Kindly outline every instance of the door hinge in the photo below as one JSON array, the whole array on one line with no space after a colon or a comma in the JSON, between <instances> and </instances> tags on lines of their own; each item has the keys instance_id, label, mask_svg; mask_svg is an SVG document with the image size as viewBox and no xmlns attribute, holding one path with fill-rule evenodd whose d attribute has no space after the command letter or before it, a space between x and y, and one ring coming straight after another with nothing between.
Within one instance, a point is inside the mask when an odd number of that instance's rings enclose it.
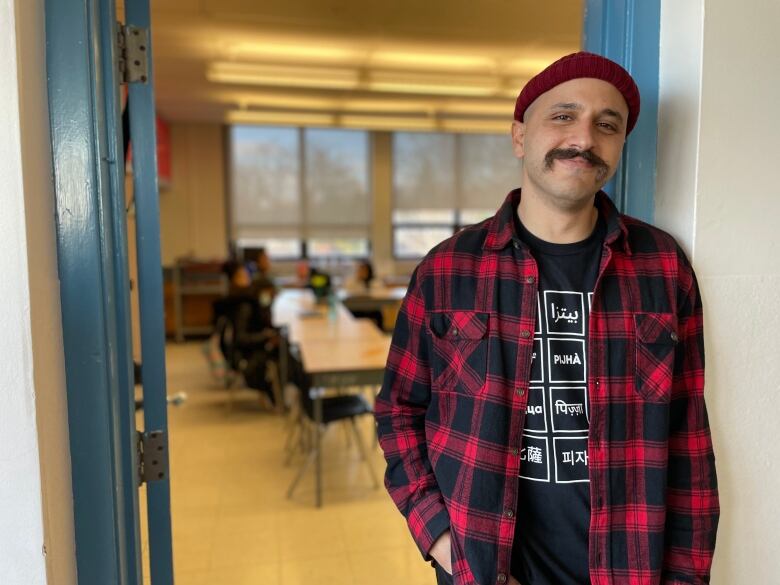
<instances>
[{"instance_id":1,"label":"door hinge","mask_svg":"<svg viewBox=\"0 0 780 585\"><path fill-rule=\"evenodd\" d=\"M147 83L149 78L148 54L149 50L149 29L117 23L118 71L120 83Z\"/></svg>"},{"instance_id":2,"label":"door hinge","mask_svg":"<svg viewBox=\"0 0 780 585\"><path fill-rule=\"evenodd\" d=\"M153 431L146 433L137 430L137 455L139 484L155 482L164 480L168 478L169 466L167 435L164 431Z\"/></svg>"}]
</instances>

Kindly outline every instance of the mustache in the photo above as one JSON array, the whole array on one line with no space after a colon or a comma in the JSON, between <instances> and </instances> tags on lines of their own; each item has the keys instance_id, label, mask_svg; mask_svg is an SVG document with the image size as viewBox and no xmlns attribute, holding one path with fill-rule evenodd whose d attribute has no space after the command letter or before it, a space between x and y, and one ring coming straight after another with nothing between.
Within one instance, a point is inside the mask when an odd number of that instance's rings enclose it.
<instances>
[{"instance_id":1,"label":"mustache","mask_svg":"<svg viewBox=\"0 0 780 585\"><path fill-rule=\"evenodd\" d=\"M601 178L606 176L609 170L609 165L597 155L590 150L582 151L572 148L567 149L554 149L548 152L545 157L545 166L547 170L551 170L555 159L564 160L574 159L578 157L584 160L598 169L597 175Z\"/></svg>"}]
</instances>

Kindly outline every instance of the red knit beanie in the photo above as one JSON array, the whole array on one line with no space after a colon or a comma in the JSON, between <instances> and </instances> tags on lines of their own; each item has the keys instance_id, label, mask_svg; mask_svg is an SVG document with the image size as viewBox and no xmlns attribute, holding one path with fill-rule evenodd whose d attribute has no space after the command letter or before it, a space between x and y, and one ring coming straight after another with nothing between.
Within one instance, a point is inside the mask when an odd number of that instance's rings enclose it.
<instances>
[{"instance_id":1,"label":"red knit beanie","mask_svg":"<svg viewBox=\"0 0 780 585\"><path fill-rule=\"evenodd\" d=\"M563 57L550 65L527 83L517 98L514 116L515 120L523 121L523 117L527 109L539 96L560 84L573 79L584 78L593 78L605 81L613 85L623 95L628 107L628 115L626 135L634 128L640 111L640 96L636 84L628 72L618 64L602 56L587 52L578 52Z\"/></svg>"}]
</instances>

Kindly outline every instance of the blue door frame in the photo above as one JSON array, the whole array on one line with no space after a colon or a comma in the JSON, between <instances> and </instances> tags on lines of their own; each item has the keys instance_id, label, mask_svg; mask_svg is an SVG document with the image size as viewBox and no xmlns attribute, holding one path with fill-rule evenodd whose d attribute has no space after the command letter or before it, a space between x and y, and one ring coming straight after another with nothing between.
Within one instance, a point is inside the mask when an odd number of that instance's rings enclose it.
<instances>
[{"instance_id":1,"label":"blue door frame","mask_svg":"<svg viewBox=\"0 0 780 585\"><path fill-rule=\"evenodd\" d=\"M117 26L114 0L46 0L46 51L54 177L62 323L65 357L78 581L80 585L139 585L143 583L140 545L138 436L135 417L124 179L124 161L117 58ZM159 242L159 215L155 152L153 90L150 82L130 89L131 129L134 137L136 209L143 360L145 431L161 431L167 449L162 288ZM172 585L173 579L168 475L147 484L147 507L149 511L150 572L153 585ZM149 0L126 0L125 9L128 24L149 27Z\"/></svg>"},{"instance_id":2,"label":"blue door frame","mask_svg":"<svg viewBox=\"0 0 780 585\"><path fill-rule=\"evenodd\" d=\"M585 7L583 37L583 49L603 55L619 63L631 73L639 88L641 96L641 111L637 124L626 142L620 165L615 175L605 189L622 212L652 223L654 216L654 197L655 191L659 80L660 0L586 0Z\"/></svg>"},{"instance_id":3,"label":"blue door frame","mask_svg":"<svg viewBox=\"0 0 780 585\"><path fill-rule=\"evenodd\" d=\"M113 4L65 0L46 2L47 66L55 188L58 259L65 357L78 576L80 584L135 584L140 578L137 518L137 501L125 487L136 483L135 464L130 447L132 376L128 334L129 302L126 286L119 284L127 269L126 247L122 245L124 234L117 216L117 199L121 197L122 179L117 176L117 138L109 89L114 73L106 61L104 23L113 19Z\"/></svg>"}]
</instances>

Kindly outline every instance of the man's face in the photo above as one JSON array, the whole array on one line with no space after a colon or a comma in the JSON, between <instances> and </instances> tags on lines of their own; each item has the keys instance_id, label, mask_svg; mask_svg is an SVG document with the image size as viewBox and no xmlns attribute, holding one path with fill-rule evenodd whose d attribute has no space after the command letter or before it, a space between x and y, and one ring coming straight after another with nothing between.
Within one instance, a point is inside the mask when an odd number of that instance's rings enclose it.
<instances>
[{"instance_id":1,"label":"man's face","mask_svg":"<svg viewBox=\"0 0 780 585\"><path fill-rule=\"evenodd\" d=\"M526 111L524 122L514 122L512 129L513 146L516 157L523 159L524 187L528 187L557 207L563 209L578 209L590 203L592 197L614 175L625 141L628 107L621 93L612 84L597 79L583 78L568 81L557 86L537 98Z\"/></svg>"}]
</instances>

